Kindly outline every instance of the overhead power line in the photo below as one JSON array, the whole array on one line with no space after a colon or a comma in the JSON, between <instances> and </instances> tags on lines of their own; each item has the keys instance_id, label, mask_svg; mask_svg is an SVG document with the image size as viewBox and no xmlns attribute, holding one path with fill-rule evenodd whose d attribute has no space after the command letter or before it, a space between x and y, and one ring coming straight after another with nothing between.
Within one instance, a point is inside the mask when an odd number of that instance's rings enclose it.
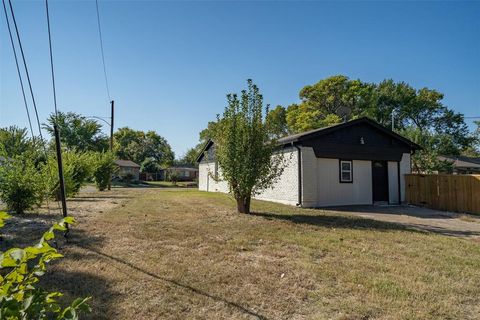
<instances>
[{"instance_id":1,"label":"overhead power line","mask_svg":"<svg viewBox=\"0 0 480 320\"><path fill-rule=\"evenodd\" d=\"M17 54L12 34L8 16L6 7L5 2L5 0L2 0L3 7L8 30L11 44L13 50L16 66L17 72L19 79L24 103L28 119L28 121L32 137L32 141L35 142L35 137L33 129L29 110L24 87L21 73L18 61Z\"/></svg>"},{"instance_id":2,"label":"overhead power line","mask_svg":"<svg viewBox=\"0 0 480 320\"><path fill-rule=\"evenodd\" d=\"M35 112L40 137L43 142L43 137L42 133L41 128L38 112L34 95L30 78L26 61L23 49L22 43L20 37L18 28L11 0L9 0L9 6L16 33L17 39L19 46L25 71L27 78L28 83L32 101ZM45 145L44 148L45 150Z\"/></svg>"},{"instance_id":3,"label":"overhead power line","mask_svg":"<svg viewBox=\"0 0 480 320\"><path fill-rule=\"evenodd\" d=\"M46 11L47 23L48 30L49 44L50 61L51 71L52 82L53 96L55 113L55 117L59 116L58 115L56 92L55 80L54 71L53 57L52 46L51 35L50 22L48 4L48 0L45 0Z\"/></svg>"},{"instance_id":4,"label":"overhead power line","mask_svg":"<svg viewBox=\"0 0 480 320\"><path fill-rule=\"evenodd\" d=\"M42 132L36 103L31 81L29 75L28 68L25 56L21 39L13 8L11 0L9 0L9 7L11 15L15 29L16 35L22 58L24 68L28 83L33 106L34 107L40 139L40 144L42 145L43 149L46 159L48 159L48 155L45 143ZM47 209L50 214L50 206L49 201L47 195L46 201ZM6 11L5 0L2 0L4 6L4 10ZM15 53L16 62L17 62L17 58ZM8 23L8 17L6 17L7 21ZM49 166L49 167L51 171L51 167ZM17 65L18 68L18 62Z\"/></svg>"},{"instance_id":5,"label":"overhead power line","mask_svg":"<svg viewBox=\"0 0 480 320\"><path fill-rule=\"evenodd\" d=\"M45 0L46 13L49 44L50 62L52 82L53 94L54 105L55 113L55 120L53 125L57 160L59 178L60 196L62 204L62 214L65 218L68 214L67 210L65 180L64 181L63 169L60 133L57 125L58 117L55 80L53 59L52 44L50 22L48 0ZM66 224L66 231L63 235L67 237L69 230L68 224Z\"/></svg>"},{"instance_id":6,"label":"overhead power line","mask_svg":"<svg viewBox=\"0 0 480 320\"><path fill-rule=\"evenodd\" d=\"M107 75L105 59L103 43L103 39L101 29L100 17L99 10L98 0L95 0L96 7L97 21L99 36L101 52L102 61L104 74L106 89L109 103L112 100L110 96L108 79Z\"/></svg>"}]
</instances>

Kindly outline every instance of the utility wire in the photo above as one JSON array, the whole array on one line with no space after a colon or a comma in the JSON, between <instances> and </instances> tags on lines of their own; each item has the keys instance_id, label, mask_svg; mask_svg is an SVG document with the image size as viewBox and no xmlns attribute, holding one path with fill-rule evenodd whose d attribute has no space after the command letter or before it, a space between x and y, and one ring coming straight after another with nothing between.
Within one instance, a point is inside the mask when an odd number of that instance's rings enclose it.
<instances>
[{"instance_id":1,"label":"utility wire","mask_svg":"<svg viewBox=\"0 0 480 320\"><path fill-rule=\"evenodd\" d=\"M50 23L49 13L48 4L48 0L45 0L46 12L48 30L49 44L50 60L51 70L52 84L53 90L53 94L55 113L55 117L57 121L58 113L57 105L56 92L55 80L54 71L53 57L52 48L51 34Z\"/></svg>"},{"instance_id":2,"label":"utility wire","mask_svg":"<svg viewBox=\"0 0 480 320\"><path fill-rule=\"evenodd\" d=\"M16 66L17 71L21 87L23 99L28 119L30 129L32 137L32 142L35 143L35 137L33 129L29 110L26 98L23 82L19 65L16 51L12 34L8 16L6 7L5 2L5 0L2 0L3 7L5 15L7 25L10 39L14 55Z\"/></svg>"},{"instance_id":3,"label":"utility wire","mask_svg":"<svg viewBox=\"0 0 480 320\"><path fill-rule=\"evenodd\" d=\"M38 128L40 137L40 141L42 145L45 156L48 162L48 154L42 132L37 108L32 86L29 74L25 56L18 28L15 17L11 0L9 0L9 6L12 18L15 28L17 39L19 46L21 54L24 67L28 82L33 105L35 112ZM48 213L50 214L50 206L49 201L47 196L46 200ZM51 173L51 166L50 169Z\"/></svg>"},{"instance_id":4,"label":"utility wire","mask_svg":"<svg viewBox=\"0 0 480 320\"><path fill-rule=\"evenodd\" d=\"M29 74L25 57L22 44L19 33L18 28L15 17L11 0L9 0L9 4L10 10L14 24L17 38L25 70L29 86L29 88L35 112L40 138L43 142L43 137L37 108L35 99ZM43 144L44 150L46 154L46 151L45 144Z\"/></svg>"},{"instance_id":5,"label":"utility wire","mask_svg":"<svg viewBox=\"0 0 480 320\"><path fill-rule=\"evenodd\" d=\"M51 35L50 20L49 15L48 0L45 0L46 15L47 21L49 44L50 63L51 69L52 84L53 92L54 107L55 113L55 121L53 122L57 123L58 119L58 112L56 94L56 89L54 72L53 55L52 46ZM60 207L60 203L58 200L57 203L59 210L61 209ZM62 186L63 181L59 181L60 186ZM54 124L54 129L56 125L57 124ZM68 233L68 229L67 227L67 231ZM58 168L61 169L61 167Z\"/></svg>"},{"instance_id":6,"label":"utility wire","mask_svg":"<svg viewBox=\"0 0 480 320\"><path fill-rule=\"evenodd\" d=\"M105 82L108 99L108 102L112 100L110 96L108 79L106 70L106 66L104 52L103 43L103 39L101 29L100 17L99 10L98 0L95 0L96 7L97 21L99 36L101 52L103 67Z\"/></svg>"}]
</instances>

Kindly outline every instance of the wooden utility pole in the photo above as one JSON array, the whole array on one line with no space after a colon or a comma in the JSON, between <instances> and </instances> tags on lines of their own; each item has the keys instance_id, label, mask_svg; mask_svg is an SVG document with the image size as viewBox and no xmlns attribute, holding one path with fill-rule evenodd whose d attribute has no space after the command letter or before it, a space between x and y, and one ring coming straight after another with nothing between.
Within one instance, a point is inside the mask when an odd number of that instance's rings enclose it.
<instances>
[{"instance_id":1,"label":"wooden utility pole","mask_svg":"<svg viewBox=\"0 0 480 320\"><path fill-rule=\"evenodd\" d=\"M63 217L67 217L67 212L66 195L64 179L63 170L63 166L61 149L60 134L58 128L56 124L54 124L54 131L56 151L58 168L59 184L60 190L60 194L62 206L62 213ZM65 237L67 236L69 231L68 226L68 224L66 224L67 231L65 233Z\"/></svg>"},{"instance_id":2,"label":"wooden utility pole","mask_svg":"<svg viewBox=\"0 0 480 320\"><path fill-rule=\"evenodd\" d=\"M110 151L113 152L113 141L114 123L114 100L112 100L111 103L111 116L110 133Z\"/></svg>"},{"instance_id":3,"label":"wooden utility pole","mask_svg":"<svg viewBox=\"0 0 480 320\"><path fill-rule=\"evenodd\" d=\"M110 152L114 153L113 152L113 141L114 123L114 100L112 100L111 103L111 113L110 132ZM111 176L108 185L108 190L111 190Z\"/></svg>"}]
</instances>

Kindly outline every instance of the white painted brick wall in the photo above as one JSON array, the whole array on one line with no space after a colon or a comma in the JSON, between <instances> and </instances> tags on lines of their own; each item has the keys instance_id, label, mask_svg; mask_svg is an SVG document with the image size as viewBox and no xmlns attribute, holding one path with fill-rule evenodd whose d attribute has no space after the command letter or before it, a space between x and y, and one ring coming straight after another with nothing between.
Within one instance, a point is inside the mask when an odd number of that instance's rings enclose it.
<instances>
[{"instance_id":1,"label":"white painted brick wall","mask_svg":"<svg viewBox=\"0 0 480 320\"><path fill-rule=\"evenodd\" d=\"M208 191L208 179L209 163L200 163L199 165L199 169L198 186L199 190L204 191Z\"/></svg>"},{"instance_id":2,"label":"white painted brick wall","mask_svg":"<svg viewBox=\"0 0 480 320\"><path fill-rule=\"evenodd\" d=\"M283 155L286 162L286 165L279 179L272 187L265 190L254 198L258 199L292 205L296 205L298 202L298 152L296 148L289 148L284 151Z\"/></svg>"},{"instance_id":3,"label":"white painted brick wall","mask_svg":"<svg viewBox=\"0 0 480 320\"><path fill-rule=\"evenodd\" d=\"M214 179L215 175L215 162L209 162L205 163L199 163L199 190L206 191L227 193L229 190L228 185L226 181L217 181ZM221 171L219 168L218 172L218 176L221 177Z\"/></svg>"},{"instance_id":4,"label":"white painted brick wall","mask_svg":"<svg viewBox=\"0 0 480 320\"><path fill-rule=\"evenodd\" d=\"M296 205L298 201L298 161L297 150L294 148L289 148L284 151L284 158L286 162L286 166L282 174L277 182L272 187L265 190L254 198L258 199L286 204ZM199 190L215 192L222 192L227 193L229 190L228 185L226 181L220 181L216 182L208 173L215 174L215 162L210 162L208 163L200 163L199 168ZM219 176L221 176L221 167L219 170Z\"/></svg>"}]
</instances>

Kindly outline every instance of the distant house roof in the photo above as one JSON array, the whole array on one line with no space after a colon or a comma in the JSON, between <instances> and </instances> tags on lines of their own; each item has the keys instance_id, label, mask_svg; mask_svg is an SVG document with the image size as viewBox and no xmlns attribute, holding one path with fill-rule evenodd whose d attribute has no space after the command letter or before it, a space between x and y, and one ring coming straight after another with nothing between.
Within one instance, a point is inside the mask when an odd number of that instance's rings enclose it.
<instances>
[{"instance_id":1,"label":"distant house roof","mask_svg":"<svg viewBox=\"0 0 480 320\"><path fill-rule=\"evenodd\" d=\"M140 168L140 165L132 161L128 160L115 160L114 162L120 167L131 167Z\"/></svg>"},{"instance_id":2,"label":"distant house roof","mask_svg":"<svg viewBox=\"0 0 480 320\"><path fill-rule=\"evenodd\" d=\"M456 168L476 168L480 169L480 157L476 157L456 156L439 156L440 160L445 160L453 162L453 166Z\"/></svg>"}]
</instances>

